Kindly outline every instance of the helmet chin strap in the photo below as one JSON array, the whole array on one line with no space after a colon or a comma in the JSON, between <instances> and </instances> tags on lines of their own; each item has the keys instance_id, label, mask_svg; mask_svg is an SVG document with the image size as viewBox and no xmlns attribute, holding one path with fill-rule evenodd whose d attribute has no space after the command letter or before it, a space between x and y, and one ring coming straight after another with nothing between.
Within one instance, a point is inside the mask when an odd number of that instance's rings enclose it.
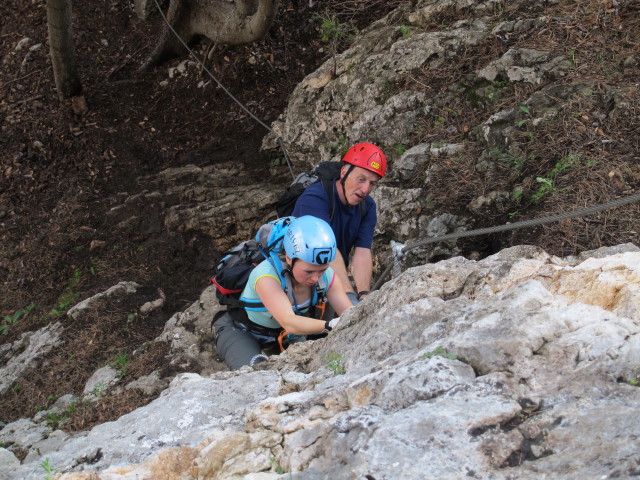
<instances>
[{"instance_id":1,"label":"helmet chin strap","mask_svg":"<svg viewBox=\"0 0 640 480\"><path fill-rule=\"evenodd\" d=\"M342 186L343 194L346 205L350 207L355 205L350 204L347 198L345 186L346 179L353 170L355 167L355 165L350 164L348 169L344 176L340 178L339 182Z\"/></svg>"}]
</instances>

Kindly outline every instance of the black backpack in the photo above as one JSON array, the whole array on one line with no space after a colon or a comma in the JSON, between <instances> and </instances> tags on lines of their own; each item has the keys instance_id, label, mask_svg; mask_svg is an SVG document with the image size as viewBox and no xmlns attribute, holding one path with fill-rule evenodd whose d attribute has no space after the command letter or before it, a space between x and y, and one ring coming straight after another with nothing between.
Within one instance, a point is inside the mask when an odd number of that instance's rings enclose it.
<instances>
[{"instance_id":1,"label":"black backpack","mask_svg":"<svg viewBox=\"0 0 640 480\"><path fill-rule=\"evenodd\" d=\"M216 272L211 279L216 288L216 295L221 305L226 305L228 309L235 309L246 308L256 311L266 311L264 305L260 300L248 299L241 296L250 275L254 268L265 259L269 260L276 269L280 278L281 286L291 301L295 304L291 279L284 263L277 254L283 252L283 241L287 228L294 217L285 217L267 223L261 226L254 239L242 242L220 260L216 268ZM328 286L326 278L324 274L316 285L311 301L311 305L324 302Z\"/></svg>"},{"instance_id":2,"label":"black backpack","mask_svg":"<svg viewBox=\"0 0 640 480\"><path fill-rule=\"evenodd\" d=\"M231 308L240 308L245 306L240 297L252 270L265 259L269 259L279 272L284 290L287 286L287 280L282 272L282 264L277 254L282 251L282 240L292 217L286 217L268 223L260 227L255 238L241 243L220 260L216 268L216 272L211 279L216 288L216 295L220 304L229 306Z\"/></svg>"},{"instance_id":3,"label":"black backpack","mask_svg":"<svg viewBox=\"0 0 640 480\"><path fill-rule=\"evenodd\" d=\"M330 222L333 217L335 209L335 198L333 190L333 184L339 177L343 163L334 161L326 161L320 163L310 170L300 173L289 186L281 197L276 205L276 212L279 217L285 217L291 215L294 209L296 201L306 188L320 181L330 201ZM364 217L366 210L366 201L360 203L362 217Z\"/></svg>"}]
</instances>

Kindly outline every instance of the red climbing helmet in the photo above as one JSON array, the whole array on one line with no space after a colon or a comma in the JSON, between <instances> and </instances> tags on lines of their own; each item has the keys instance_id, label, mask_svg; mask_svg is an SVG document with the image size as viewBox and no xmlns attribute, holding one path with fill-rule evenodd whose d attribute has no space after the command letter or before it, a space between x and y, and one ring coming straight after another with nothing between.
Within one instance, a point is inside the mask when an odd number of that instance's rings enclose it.
<instances>
[{"instance_id":1,"label":"red climbing helmet","mask_svg":"<svg viewBox=\"0 0 640 480\"><path fill-rule=\"evenodd\" d=\"M386 173L387 163L386 157L380 148L371 143L359 143L349 148L341 160L344 162L371 171L383 177Z\"/></svg>"}]
</instances>

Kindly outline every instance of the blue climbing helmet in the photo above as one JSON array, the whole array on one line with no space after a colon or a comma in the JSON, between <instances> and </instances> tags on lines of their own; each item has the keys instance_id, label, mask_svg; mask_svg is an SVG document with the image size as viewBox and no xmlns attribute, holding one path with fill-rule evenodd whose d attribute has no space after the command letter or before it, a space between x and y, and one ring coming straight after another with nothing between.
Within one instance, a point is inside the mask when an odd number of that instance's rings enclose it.
<instances>
[{"instance_id":1,"label":"blue climbing helmet","mask_svg":"<svg viewBox=\"0 0 640 480\"><path fill-rule=\"evenodd\" d=\"M336 258L336 239L332 229L328 223L321 219L307 215L295 218L290 224L285 234L283 245L285 251L289 258L294 259L299 259L311 264L320 265L324 265L328 264Z\"/></svg>"}]
</instances>

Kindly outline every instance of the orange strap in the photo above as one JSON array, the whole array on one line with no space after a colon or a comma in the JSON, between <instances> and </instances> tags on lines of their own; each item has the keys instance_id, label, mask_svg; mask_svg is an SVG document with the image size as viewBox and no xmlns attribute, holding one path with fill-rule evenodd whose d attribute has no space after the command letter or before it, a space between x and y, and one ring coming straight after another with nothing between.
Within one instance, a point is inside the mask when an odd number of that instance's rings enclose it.
<instances>
[{"instance_id":1,"label":"orange strap","mask_svg":"<svg viewBox=\"0 0 640 480\"><path fill-rule=\"evenodd\" d=\"M316 304L315 309L316 309L315 314L316 319L323 319L326 307L326 302L319 300L318 304ZM318 314L319 311L319 316Z\"/></svg>"},{"instance_id":2,"label":"orange strap","mask_svg":"<svg viewBox=\"0 0 640 480\"><path fill-rule=\"evenodd\" d=\"M326 308L326 302L320 300L318 304L315 306L316 310L315 313L316 319L322 319ZM277 340L281 353L284 352L285 348L283 344L284 339L289 333L283 329L278 336Z\"/></svg>"},{"instance_id":3,"label":"orange strap","mask_svg":"<svg viewBox=\"0 0 640 480\"><path fill-rule=\"evenodd\" d=\"M287 331L283 329L281 333L279 335L277 339L281 353L284 352L285 348L284 349L283 342L284 338L288 335L288 332Z\"/></svg>"}]
</instances>

